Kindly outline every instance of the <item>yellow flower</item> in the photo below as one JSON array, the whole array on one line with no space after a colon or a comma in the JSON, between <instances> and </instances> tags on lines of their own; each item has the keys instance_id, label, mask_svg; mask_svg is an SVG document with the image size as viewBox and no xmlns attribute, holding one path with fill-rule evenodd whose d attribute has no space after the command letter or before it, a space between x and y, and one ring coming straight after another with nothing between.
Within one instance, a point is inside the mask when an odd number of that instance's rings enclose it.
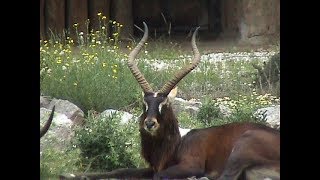
<instances>
[{"instance_id":1,"label":"yellow flower","mask_svg":"<svg viewBox=\"0 0 320 180\"><path fill-rule=\"evenodd\" d=\"M100 12L96 15L101 16L103 14Z\"/></svg>"},{"instance_id":2,"label":"yellow flower","mask_svg":"<svg viewBox=\"0 0 320 180\"><path fill-rule=\"evenodd\" d=\"M103 16L102 19L106 19L106 16Z\"/></svg>"},{"instance_id":3,"label":"yellow flower","mask_svg":"<svg viewBox=\"0 0 320 180\"><path fill-rule=\"evenodd\" d=\"M113 69L113 72L116 73L118 71L115 69Z\"/></svg>"},{"instance_id":4,"label":"yellow flower","mask_svg":"<svg viewBox=\"0 0 320 180\"><path fill-rule=\"evenodd\" d=\"M79 85L75 82L72 84L75 86Z\"/></svg>"},{"instance_id":5,"label":"yellow flower","mask_svg":"<svg viewBox=\"0 0 320 180\"><path fill-rule=\"evenodd\" d=\"M103 62L102 65L104 68L106 65L106 63Z\"/></svg>"}]
</instances>

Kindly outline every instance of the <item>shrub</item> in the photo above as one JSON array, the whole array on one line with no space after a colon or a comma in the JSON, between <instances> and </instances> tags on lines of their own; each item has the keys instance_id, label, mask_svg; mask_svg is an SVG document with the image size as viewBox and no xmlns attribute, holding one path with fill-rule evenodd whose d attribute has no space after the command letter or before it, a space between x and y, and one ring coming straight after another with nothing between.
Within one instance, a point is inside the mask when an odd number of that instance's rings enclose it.
<instances>
[{"instance_id":1,"label":"shrub","mask_svg":"<svg viewBox=\"0 0 320 180\"><path fill-rule=\"evenodd\" d=\"M264 64L263 67L256 65L253 64L253 66L258 72L255 79L256 85L259 90L263 93L268 92L270 92L278 96L280 96L280 53L277 53L271 57L269 61Z\"/></svg>"},{"instance_id":2,"label":"shrub","mask_svg":"<svg viewBox=\"0 0 320 180\"><path fill-rule=\"evenodd\" d=\"M197 119L201 122L206 126L209 126L212 122L212 121L216 119L220 119L223 118L222 113L220 111L218 104L214 101L206 100L203 104L199 110L198 114L197 115Z\"/></svg>"},{"instance_id":3,"label":"shrub","mask_svg":"<svg viewBox=\"0 0 320 180\"><path fill-rule=\"evenodd\" d=\"M254 90L250 96L244 95L239 95L233 98L226 97L213 99L206 99L206 101L200 108L200 110L197 116L198 121L202 122L205 127L221 125L226 123L233 122L238 122L249 121L253 122L264 123L263 119L261 120L254 117L253 114L257 109L265 107L274 104L280 103L280 99L270 94L259 95ZM222 105L229 109L230 109L230 114L224 117L220 110L219 105Z\"/></svg>"},{"instance_id":4,"label":"shrub","mask_svg":"<svg viewBox=\"0 0 320 180\"><path fill-rule=\"evenodd\" d=\"M132 167L138 167L143 165L139 154L139 143L138 130L137 125L133 123L125 124L120 124L120 120L118 116L113 115L112 117L104 118L94 118L92 114L89 114L84 128L80 128L76 129L75 134L75 146L81 150L81 161L87 171L101 171L112 170L117 168Z\"/></svg>"}]
</instances>

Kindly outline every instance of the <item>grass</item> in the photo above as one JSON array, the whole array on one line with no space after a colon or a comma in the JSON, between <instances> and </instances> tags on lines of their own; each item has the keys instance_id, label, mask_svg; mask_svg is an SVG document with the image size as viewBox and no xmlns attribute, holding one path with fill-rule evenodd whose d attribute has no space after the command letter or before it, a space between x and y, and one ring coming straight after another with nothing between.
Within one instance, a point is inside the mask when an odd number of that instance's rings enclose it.
<instances>
[{"instance_id":1,"label":"grass","mask_svg":"<svg viewBox=\"0 0 320 180\"><path fill-rule=\"evenodd\" d=\"M139 117L140 112L141 98L141 89L133 77L126 64L128 52L134 47L136 43L129 45L126 51L120 50L121 43L118 39L122 25L113 21L105 22L103 17L100 13L101 29L86 35L78 31L78 39L74 40L67 36L66 39L52 38L46 41L40 40L40 82L41 94L71 101L83 110L85 114L91 110L101 112L109 108L128 111ZM188 100L193 98L200 100L203 104L198 115L193 117L186 113L177 114L181 127L186 128L198 128L223 124L228 122L249 120L256 121L251 115L258 108L280 103L280 99L270 92L258 94L254 85L257 72L251 63L259 64L263 63L254 56L251 61L237 61L229 60L213 62L203 60L196 69L184 78L179 84L178 96ZM158 89L173 76L176 71L188 63L192 57L192 52L185 53L179 45L162 40L158 42L154 41L146 44L137 59L139 68L153 88ZM65 172L82 172L88 170L92 171L104 169L111 169L130 160L119 160L119 149L112 149L110 157L103 159L116 164L111 167L99 166L99 163L92 166L93 159L84 160L83 150L78 146L65 152L60 152L50 148L42 152L41 167L41 177L46 178ZM135 145L134 151L126 153L132 156L132 160L137 162L129 165L136 166L144 166L143 162L139 160L138 151L139 144L138 137L134 138L125 130L118 131L110 129L110 133L115 133L108 142L121 142L129 138ZM228 118L221 116L217 110L220 103L232 109L232 114ZM96 122L100 120L89 115L85 117L88 122ZM94 143L91 136L86 136L82 143ZM111 34L107 30L106 26L112 26L115 31ZM103 127L103 123L98 126L93 123L93 130ZM161 68L156 68L161 62L165 66ZM99 144L102 150L106 144ZM134 126L133 132L138 129ZM79 130L80 134L85 132Z\"/></svg>"}]
</instances>

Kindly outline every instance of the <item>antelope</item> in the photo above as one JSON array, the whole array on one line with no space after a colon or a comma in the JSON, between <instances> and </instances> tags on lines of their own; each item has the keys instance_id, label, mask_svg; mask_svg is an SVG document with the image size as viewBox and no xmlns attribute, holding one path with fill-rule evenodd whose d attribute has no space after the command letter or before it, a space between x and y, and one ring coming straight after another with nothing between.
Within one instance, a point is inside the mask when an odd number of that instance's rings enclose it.
<instances>
[{"instance_id":1,"label":"antelope","mask_svg":"<svg viewBox=\"0 0 320 180\"><path fill-rule=\"evenodd\" d=\"M92 173L61 175L60 179L77 179L84 177L91 179L112 178L122 178L175 179L193 177L201 177L205 176L212 179L230 179L234 180L244 178L246 179L258 177L258 178L269 177L270 174L279 178L280 148L279 142L280 136L280 132L262 124L245 122L241 123L233 123L201 129L193 129L184 136L180 136L178 121L172 109L172 102L177 94L177 84L182 79L196 67L200 61L200 54L196 45L195 41L197 33L200 27L197 27L193 34L191 43L194 56L191 63L179 71L158 91L154 91L138 68L134 61L137 55L147 40L148 36L148 27L144 22L144 36L128 56L128 66L131 72L143 90L143 107L139 122L139 129L141 144L141 154L145 161L148 163L149 167L140 169L130 168L119 169L104 173Z\"/></svg>"},{"instance_id":2,"label":"antelope","mask_svg":"<svg viewBox=\"0 0 320 180\"><path fill-rule=\"evenodd\" d=\"M48 130L51 125L52 122L55 109L55 107L54 105L51 111L51 113L47 121L44 126L40 129L40 138L44 136Z\"/></svg>"}]
</instances>

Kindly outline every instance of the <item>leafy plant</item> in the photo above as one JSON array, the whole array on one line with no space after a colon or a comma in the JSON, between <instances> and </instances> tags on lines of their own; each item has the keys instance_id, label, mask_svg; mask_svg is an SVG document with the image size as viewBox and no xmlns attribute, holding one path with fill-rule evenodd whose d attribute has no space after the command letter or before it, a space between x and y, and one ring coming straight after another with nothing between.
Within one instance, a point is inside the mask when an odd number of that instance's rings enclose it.
<instances>
[{"instance_id":1,"label":"leafy plant","mask_svg":"<svg viewBox=\"0 0 320 180\"><path fill-rule=\"evenodd\" d=\"M120 124L119 116L114 115L110 117L102 118L104 117L98 117L96 118L89 114L84 128L80 128L75 131L75 140L74 144L81 150L81 161L86 171L101 171L112 170L117 168L130 167L138 167L144 164L143 163L139 155L139 145L138 132L137 125L133 123L125 124Z\"/></svg>"}]
</instances>

